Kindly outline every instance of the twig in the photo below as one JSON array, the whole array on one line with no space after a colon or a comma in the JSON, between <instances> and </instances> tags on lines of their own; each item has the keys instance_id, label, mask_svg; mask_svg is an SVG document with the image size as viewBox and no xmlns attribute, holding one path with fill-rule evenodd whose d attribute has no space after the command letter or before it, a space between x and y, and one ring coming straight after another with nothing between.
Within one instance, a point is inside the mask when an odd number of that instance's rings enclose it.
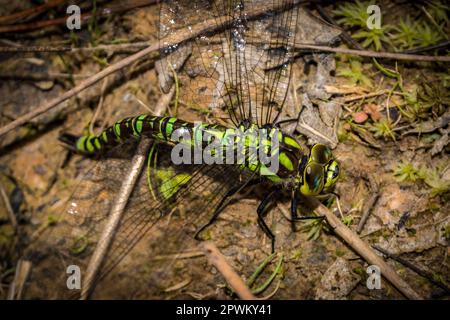
<instances>
[{"instance_id":1,"label":"twig","mask_svg":"<svg viewBox=\"0 0 450 320\"><path fill-rule=\"evenodd\" d=\"M400 60L428 61L439 61L448 62L450 61L449 57L442 56L440 57L431 56L415 55L408 53L414 53L436 49L444 47L450 43L443 43L438 45L434 48L432 47L413 49L400 54L399 53L377 52L364 50L364 48L355 40L351 37L349 33L345 30L328 14L324 8L319 5L316 5L316 8L323 18L331 24L340 29L342 32L340 36L350 47L358 49L357 50L345 49L334 52L352 54L377 58L386 58ZM438 58L437 60L434 60L433 57ZM359 50L359 54L354 52L358 52Z\"/></svg>"},{"instance_id":2,"label":"twig","mask_svg":"<svg viewBox=\"0 0 450 320\"><path fill-rule=\"evenodd\" d=\"M155 107L153 111L153 114L159 116L163 115L165 112L175 92L175 86L173 85L167 94L165 94L160 98Z\"/></svg>"},{"instance_id":3,"label":"twig","mask_svg":"<svg viewBox=\"0 0 450 320\"><path fill-rule=\"evenodd\" d=\"M202 251L193 251L189 252L183 252L174 254L160 255L155 256L151 258L152 261L167 260L183 259L187 259L196 258L204 256L204 252Z\"/></svg>"},{"instance_id":4,"label":"twig","mask_svg":"<svg viewBox=\"0 0 450 320\"><path fill-rule=\"evenodd\" d=\"M250 290L242 279L233 269L229 264L226 259L218 249L212 242L207 241L202 243L201 246L205 253L208 258L209 262L220 272L230 286L239 297L244 300L255 300L256 298L251 292Z\"/></svg>"},{"instance_id":5,"label":"twig","mask_svg":"<svg viewBox=\"0 0 450 320\"><path fill-rule=\"evenodd\" d=\"M409 53L407 54L417 53L435 50L444 48L448 46L450 46L450 40L445 40L447 41L444 41L435 45L434 45L423 47L416 48L403 51L403 53Z\"/></svg>"},{"instance_id":6,"label":"twig","mask_svg":"<svg viewBox=\"0 0 450 320\"><path fill-rule=\"evenodd\" d=\"M102 8L97 10L96 14L89 13L81 14L81 21L86 21L90 20L93 16L98 17L107 16L112 14L130 10L141 7L155 4L158 0L133 0L131 1L127 1L123 4L114 5L109 7ZM67 17L58 18L49 20L28 23L0 26L0 33L20 32L29 31L35 30L47 27L66 24Z\"/></svg>"},{"instance_id":7,"label":"twig","mask_svg":"<svg viewBox=\"0 0 450 320\"><path fill-rule=\"evenodd\" d=\"M43 4L39 6L35 6L29 9L24 10L10 15L2 16L0 18L0 25L4 24L13 23L17 22L19 19L30 18L31 18L41 13L46 11L51 8L58 6L60 4L65 2L67 0L54 0Z\"/></svg>"},{"instance_id":8,"label":"twig","mask_svg":"<svg viewBox=\"0 0 450 320\"><path fill-rule=\"evenodd\" d=\"M41 46L17 46L11 47L7 46L9 47L0 47L0 53L4 53L11 52L15 53L22 52L69 52L73 50L72 48L68 47L61 47Z\"/></svg>"},{"instance_id":9,"label":"twig","mask_svg":"<svg viewBox=\"0 0 450 320\"><path fill-rule=\"evenodd\" d=\"M41 73L35 72L37 73L28 74L24 74L4 73L0 74L0 79L26 80L31 80L38 81L47 80L70 79L85 79L89 77L90 75L77 74L63 73L57 73L51 72L45 73Z\"/></svg>"},{"instance_id":10,"label":"twig","mask_svg":"<svg viewBox=\"0 0 450 320\"><path fill-rule=\"evenodd\" d=\"M26 123L32 119L50 110L66 100L98 82L98 81L111 74L122 69L151 53L160 49L170 47L193 38L205 32L213 32L225 28L233 21L232 17L227 16L208 19L192 26L188 29L183 29L170 34L159 42L164 44L161 48L159 43L150 46L104 69L95 75L83 81L77 86L66 92L62 95L41 106L34 108L34 110L21 116L17 119L11 122L0 129L0 137L4 135L8 132ZM275 12L283 10L287 10L294 5L306 1L294 1L290 6L278 4L267 6L252 11L244 12L248 19L254 19L269 11ZM217 21L222 21L222 24L217 24Z\"/></svg>"},{"instance_id":11,"label":"twig","mask_svg":"<svg viewBox=\"0 0 450 320\"><path fill-rule=\"evenodd\" d=\"M4 46L0 47L0 52L12 52L16 53L21 52L63 52L70 53L85 52L89 52L101 50L110 51L128 51L131 49L137 50L138 49L150 46L152 44L148 41L140 41L136 42L117 44L106 44L89 47L70 47L44 46L24 46L20 45L12 46Z\"/></svg>"},{"instance_id":12,"label":"twig","mask_svg":"<svg viewBox=\"0 0 450 320\"><path fill-rule=\"evenodd\" d=\"M318 214L326 217L328 223L335 233L339 236L364 259L369 263L373 265L377 265L381 271L381 275L385 278L406 297L409 299L424 299L412 289L407 282L400 278L396 272L379 256L374 251L371 247L367 244L356 234L341 222L339 218L334 215L328 208L323 205L315 198L308 198L307 200L315 209Z\"/></svg>"},{"instance_id":13,"label":"twig","mask_svg":"<svg viewBox=\"0 0 450 320\"><path fill-rule=\"evenodd\" d=\"M436 28L442 36L448 40L448 36L442 29L432 16L429 13L425 8L424 6L420 6L420 9L424 12L426 16Z\"/></svg>"},{"instance_id":14,"label":"twig","mask_svg":"<svg viewBox=\"0 0 450 320\"><path fill-rule=\"evenodd\" d=\"M110 44L98 45L93 47L89 47L71 48L70 52L90 52L99 50L110 51L117 51L135 49L143 48L148 46L151 45L151 41L138 41L140 42L136 42L117 44Z\"/></svg>"},{"instance_id":15,"label":"twig","mask_svg":"<svg viewBox=\"0 0 450 320\"><path fill-rule=\"evenodd\" d=\"M342 102L346 103L351 102L356 100L360 100L369 98L377 96L382 95L389 92L389 90L385 89L386 90L382 90L375 92L371 92L371 93L354 96L352 96L346 97L342 99Z\"/></svg>"},{"instance_id":16,"label":"twig","mask_svg":"<svg viewBox=\"0 0 450 320\"><path fill-rule=\"evenodd\" d=\"M105 92L108 82L108 78L104 78L100 94L100 98L93 116L90 122L89 127L89 133L92 134L94 133L94 125L98 117L103 106Z\"/></svg>"},{"instance_id":17,"label":"twig","mask_svg":"<svg viewBox=\"0 0 450 320\"><path fill-rule=\"evenodd\" d=\"M431 56L411 54L397 53L385 52L381 52L366 50L358 50L342 48L335 48L327 46L322 46L310 44L296 44L294 48L301 49L307 49L327 52L331 52L362 56L368 57L379 58L384 58L398 60L410 61L431 62L450 62L450 56Z\"/></svg>"},{"instance_id":18,"label":"twig","mask_svg":"<svg viewBox=\"0 0 450 320\"><path fill-rule=\"evenodd\" d=\"M104 69L98 73L84 80L78 85L60 96L43 105L38 107L6 125L0 129L0 137L4 135L8 132L38 116L50 110L89 87L93 85L102 79L111 74L122 69L152 52L158 49L158 43L138 52Z\"/></svg>"},{"instance_id":19,"label":"twig","mask_svg":"<svg viewBox=\"0 0 450 320\"><path fill-rule=\"evenodd\" d=\"M165 289L164 288L164 292L168 293L169 292L177 291L177 290L181 289L189 284L192 280L189 276L188 278L184 280L179 283Z\"/></svg>"},{"instance_id":20,"label":"twig","mask_svg":"<svg viewBox=\"0 0 450 320\"><path fill-rule=\"evenodd\" d=\"M1 184L0 185L0 195L3 201L11 224L15 232L17 232L18 228L18 225L16 217L12 209L11 204L5 190Z\"/></svg>"},{"instance_id":21,"label":"twig","mask_svg":"<svg viewBox=\"0 0 450 320\"><path fill-rule=\"evenodd\" d=\"M409 268L432 283L446 291L448 293L450 293L450 288L448 287L444 284L440 282L435 280L433 276L430 272L424 270L416 266L410 262L396 255L390 253L376 245L372 245L373 249L374 248L380 252L387 257L392 259L396 261Z\"/></svg>"},{"instance_id":22,"label":"twig","mask_svg":"<svg viewBox=\"0 0 450 320\"><path fill-rule=\"evenodd\" d=\"M151 143L150 139L146 138L142 138L139 144L137 152L132 158L128 176L124 180L119 191L118 196L112 208L105 226L101 234L94 252L90 259L81 293L81 299L84 300L88 298L95 286L95 281L100 270L100 268L107 254L123 215L125 207L137 181L143 167L146 161L146 156L150 147Z\"/></svg>"},{"instance_id":23,"label":"twig","mask_svg":"<svg viewBox=\"0 0 450 320\"><path fill-rule=\"evenodd\" d=\"M20 259L18 262L16 267L14 279L9 288L7 299L10 300L20 300L22 295L23 289L29 275L31 268L31 262L27 260Z\"/></svg>"},{"instance_id":24,"label":"twig","mask_svg":"<svg viewBox=\"0 0 450 320\"><path fill-rule=\"evenodd\" d=\"M98 275L101 266L108 252L123 215L125 207L138 179L143 167L144 167L151 144L151 139L142 137L137 150L131 161L131 165L128 176L124 180L119 191L118 196L114 203L108 216L108 220L103 229L94 252L91 257L87 269L83 287L81 292L80 299L84 300L88 298L95 288L95 281ZM167 106L171 98L171 93L161 96L157 105L160 106L158 115L162 114ZM173 89L171 91L173 96Z\"/></svg>"},{"instance_id":25,"label":"twig","mask_svg":"<svg viewBox=\"0 0 450 320\"><path fill-rule=\"evenodd\" d=\"M372 194L368 201L366 203L364 207L364 210L361 216L361 219L358 225L356 232L359 234L363 229L372 209L374 205L377 201L379 197L379 193L378 192L374 192L376 193Z\"/></svg>"}]
</instances>

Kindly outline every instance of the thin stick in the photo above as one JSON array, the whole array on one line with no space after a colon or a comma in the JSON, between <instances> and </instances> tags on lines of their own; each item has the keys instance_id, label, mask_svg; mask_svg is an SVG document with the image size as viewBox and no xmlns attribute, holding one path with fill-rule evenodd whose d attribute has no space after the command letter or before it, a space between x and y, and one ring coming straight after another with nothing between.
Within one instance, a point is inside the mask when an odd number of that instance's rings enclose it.
<instances>
[{"instance_id":1,"label":"thin stick","mask_svg":"<svg viewBox=\"0 0 450 320\"><path fill-rule=\"evenodd\" d=\"M93 17L99 18L97 17L109 16L114 13L118 13L134 9L141 7L155 4L157 0L134 0L128 1L122 4L113 5L109 7L99 8L95 14L87 13L81 14L80 20L84 22L89 20ZM59 17L61 18L50 19L52 20L37 21L28 23L7 25L3 26L0 25L0 33L21 32L34 30L57 25L62 25L66 23L68 17Z\"/></svg>"},{"instance_id":2,"label":"thin stick","mask_svg":"<svg viewBox=\"0 0 450 320\"><path fill-rule=\"evenodd\" d=\"M375 92L370 93L356 96L351 96L343 98L341 101L345 103L351 102L356 100L360 100L377 96L382 95L390 91L386 89L387 90L382 90Z\"/></svg>"},{"instance_id":3,"label":"thin stick","mask_svg":"<svg viewBox=\"0 0 450 320\"><path fill-rule=\"evenodd\" d=\"M33 17L37 15L61 4L65 2L65 0L53 0L38 6L35 6L29 9L24 10L10 15L4 16L0 16L0 25L17 22L20 19L29 18Z\"/></svg>"},{"instance_id":4,"label":"thin stick","mask_svg":"<svg viewBox=\"0 0 450 320\"><path fill-rule=\"evenodd\" d=\"M315 5L317 9L324 19L342 31L340 36L348 45L358 50L343 49L349 51L345 52L341 51L343 53L352 54L351 51L359 51L361 56L369 53L372 55L366 55L375 58L384 58L400 60L409 60L410 57L412 60L421 61L441 61L439 60L432 60L433 56L414 55L407 53L414 53L423 51L423 47L416 51L406 51L402 54L382 52L378 52L378 54L374 55L377 52L371 51L366 51L356 40L352 38L348 32L344 29L328 14L324 8L319 5ZM435 47L438 48L449 45L448 43L438 46ZM436 48L429 47L431 48L424 48L427 50L431 50ZM440 59L445 57L439 57ZM405 57L405 53L407 56Z\"/></svg>"},{"instance_id":5,"label":"thin stick","mask_svg":"<svg viewBox=\"0 0 450 320\"><path fill-rule=\"evenodd\" d=\"M62 47L40 46L21 46L7 47L4 46L0 47L0 53L4 53L11 52L15 53L22 52L68 52L72 51L72 47Z\"/></svg>"},{"instance_id":6,"label":"thin stick","mask_svg":"<svg viewBox=\"0 0 450 320\"><path fill-rule=\"evenodd\" d=\"M448 40L448 35L444 32L440 26L435 20L429 13L425 8L424 6L420 6L420 9L424 12L427 17L432 23L443 37Z\"/></svg>"},{"instance_id":7,"label":"thin stick","mask_svg":"<svg viewBox=\"0 0 450 320\"><path fill-rule=\"evenodd\" d=\"M379 197L379 193L377 192L375 192L369 199L364 207L364 210L362 216L361 214L361 219L358 225L356 232L359 234L363 229L370 215L372 209Z\"/></svg>"},{"instance_id":8,"label":"thin stick","mask_svg":"<svg viewBox=\"0 0 450 320\"><path fill-rule=\"evenodd\" d=\"M328 223L337 235L339 236L364 259L370 264L377 265L380 269L382 276L386 279L406 297L409 299L413 299L418 300L423 298L410 287L408 283L398 276L394 269L387 264L382 258L375 253L373 249L356 234L341 222L339 218L334 215L328 208L323 205L315 198L307 198L308 202L313 206L318 214L326 217Z\"/></svg>"},{"instance_id":9,"label":"thin stick","mask_svg":"<svg viewBox=\"0 0 450 320\"><path fill-rule=\"evenodd\" d=\"M50 45L42 46L4 46L0 47L0 52L12 52L16 53L21 52L65 52L69 53L84 52L89 52L102 50L109 51L124 51L135 50L147 47L152 44L148 41L141 41L139 42L135 42L109 45L107 44L90 47L68 47L48 46Z\"/></svg>"},{"instance_id":10,"label":"thin stick","mask_svg":"<svg viewBox=\"0 0 450 320\"><path fill-rule=\"evenodd\" d=\"M35 72L37 73L28 74L24 74L4 73L0 74L0 79L4 79L25 80L32 80L36 81L47 80L70 79L85 79L89 77L90 75L77 74L63 73L57 73L51 72L45 73L41 73Z\"/></svg>"},{"instance_id":11,"label":"thin stick","mask_svg":"<svg viewBox=\"0 0 450 320\"><path fill-rule=\"evenodd\" d=\"M193 38L205 32L211 32L225 28L233 21L233 17L226 16L208 19L197 24L188 29L183 29L170 34L170 35L160 41L163 45L161 48L158 42L136 53L113 64L85 80L75 87L56 98L45 104L35 108L30 112L25 114L1 128L0 129L0 137L12 130L38 116L50 110L66 100L74 96L89 87L93 85L105 77L128 66L134 62L157 50L173 46ZM287 6L284 4L276 4L271 6L267 6L243 13L249 19L254 19L270 11L275 12L289 9L294 5L305 1L293 1L292 5ZM217 21L223 21L223 24L217 24Z\"/></svg>"},{"instance_id":12,"label":"thin stick","mask_svg":"<svg viewBox=\"0 0 450 320\"><path fill-rule=\"evenodd\" d=\"M155 256L151 258L152 261L167 260L171 260L188 259L201 257L205 256L203 251L192 251L190 252L185 252L173 254L161 255Z\"/></svg>"},{"instance_id":13,"label":"thin stick","mask_svg":"<svg viewBox=\"0 0 450 320\"><path fill-rule=\"evenodd\" d=\"M381 52L366 50L358 50L342 48L335 48L327 46L323 46L310 44L296 44L294 48L301 49L305 49L321 51L326 52L331 52L362 56L368 57L379 58L384 58L397 60L427 62L450 62L450 56L431 56L411 54L397 53L385 52Z\"/></svg>"},{"instance_id":14,"label":"thin stick","mask_svg":"<svg viewBox=\"0 0 450 320\"><path fill-rule=\"evenodd\" d=\"M296 43L295 48L299 50L304 50L324 52L331 52L348 54L353 55L397 60L433 62L450 62L450 56L441 56L421 55L406 53L402 53L382 52L366 50L357 50L342 48L336 48L325 46L306 43ZM110 45L100 45L93 47L82 47L78 48L62 47L40 46L36 46L0 47L0 52L65 52L69 53L78 52L89 52L101 50L110 51L124 51L132 49L137 49L148 46L151 44L145 40L140 42ZM257 41L255 42L249 42L249 44L260 43Z\"/></svg>"},{"instance_id":15,"label":"thin stick","mask_svg":"<svg viewBox=\"0 0 450 320\"><path fill-rule=\"evenodd\" d=\"M23 289L29 275L31 268L31 262L27 260L20 259L18 262L16 267L14 279L9 288L7 299L10 300L20 300L22 295Z\"/></svg>"},{"instance_id":16,"label":"thin stick","mask_svg":"<svg viewBox=\"0 0 450 320\"><path fill-rule=\"evenodd\" d=\"M11 204L8 197L6 192L2 185L0 183L0 195L3 201L11 224L15 232L17 232L18 228L18 225L16 217L12 209Z\"/></svg>"},{"instance_id":17,"label":"thin stick","mask_svg":"<svg viewBox=\"0 0 450 320\"><path fill-rule=\"evenodd\" d=\"M159 46L156 44L138 52L104 69L98 73L84 80L78 85L60 96L41 106L35 108L31 112L27 113L6 125L0 129L0 137L4 135L8 132L26 123L32 119L50 110L89 87L93 85L102 79L111 74L122 69L152 52L158 49Z\"/></svg>"},{"instance_id":18,"label":"thin stick","mask_svg":"<svg viewBox=\"0 0 450 320\"><path fill-rule=\"evenodd\" d=\"M372 247L381 252L385 256L394 260L409 268L432 283L446 291L448 293L450 293L450 288L448 287L444 284L438 281L436 281L431 273L420 268L416 266L410 262L396 255L392 254L381 248L379 246L373 245Z\"/></svg>"},{"instance_id":19,"label":"thin stick","mask_svg":"<svg viewBox=\"0 0 450 320\"><path fill-rule=\"evenodd\" d=\"M175 92L175 85L173 85L167 94L163 95L159 100L156 105L153 112L154 115L160 116L164 114Z\"/></svg>"},{"instance_id":20,"label":"thin stick","mask_svg":"<svg viewBox=\"0 0 450 320\"><path fill-rule=\"evenodd\" d=\"M95 287L95 281L105 258L113 241L118 227L123 215L125 207L138 179L143 167L144 167L151 144L151 140L145 137L142 137L137 150L131 161L131 165L128 175L123 182L119 191L118 196L112 207L106 223L93 254L90 259L86 273L86 277L83 283L84 284L81 292L80 299L84 300L89 298ZM154 115L162 115L167 107L173 94L174 90L170 90L169 93L161 96L157 104L158 112Z\"/></svg>"},{"instance_id":21,"label":"thin stick","mask_svg":"<svg viewBox=\"0 0 450 320\"><path fill-rule=\"evenodd\" d=\"M125 207L137 181L143 167L146 161L146 156L150 147L151 143L150 139L146 138L142 138L139 144L137 152L132 158L131 165L128 176L125 179L122 184L116 200L112 208L105 226L100 237L94 252L90 259L82 289L80 298L84 300L88 298L95 286L95 282L101 266L109 250L124 212Z\"/></svg>"},{"instance_id":22,"label":"thin stick","mask_svg":"<svg viewBox=\"0 0 450 320\"><path fill-rule=\"evenodd\" d=\"M105 92L108 82L108 78L104 78L100 94L100 98L96 109L92 118L89 125L89 133L92 134L94 133L94 125L98 117L103 106Z\"/></svg>"},{"instance_id":23,"label":"thin stick","mask_svg":"<svg viewBox=\"0 0 450 320\"><path fill-rule=\"evenodd\" d=\"M411 54L413 53L417 53L435 50L444 48L448 46L450 46L450 40L445 40L447 41L444 41L435 45L434 45L423 47L416 48L403 51L403 53Z\"/></svg>"},{"instance_id":24,"label":"thin stick","mask_svg":"<svg viewBox=\"0 0 450 320\"><path fill-rule=\"evenodd\" d=\"M229 264L226 259L218 249L212 242L208 241L202 243L201 246L205 253L208 258L209 262L220 272L230 286L239 297L244 300L255 300L256 298L252 293L240 276L237 274Z\"/></svg>"}]
</instances>

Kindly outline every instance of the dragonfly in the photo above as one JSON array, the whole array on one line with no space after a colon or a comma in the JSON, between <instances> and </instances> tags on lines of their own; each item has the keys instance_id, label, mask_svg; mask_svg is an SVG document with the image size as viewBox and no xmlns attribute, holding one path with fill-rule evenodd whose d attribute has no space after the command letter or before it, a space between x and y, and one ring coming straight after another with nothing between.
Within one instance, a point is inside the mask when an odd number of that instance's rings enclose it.
<instances>
[{"instance_id":1,"label":"dragonfly","mask_svg":"<svg viewBox=\"0 0 450 320\"><path fill-rule=\"evenodd\" d=\"M160 12L160 39L182 28L191 30L191 26L206 19L224 29L219 33L204 33L194 36L192 42L168 47L161 42L159 73L161 86L171 86L175 81L175 71L180 84L180 96L197 101L205 101L211 109L222 110L226 116L226 124L185 121L177 117L143 114L122 119L100 133L80 136L65 133L59 138L72 150L88 156L100 156L96 166L87 173L69 201L68 209L57 240L58 254L66 265L81 266L83 270L99 241L101 232L113 202L127 173L127 165L141 137L145 137L154 142L147 157L147 169L142 172L124 208L124 213L100 270L93 281L100 282L150 233L157 237L151 246L155 255L170 246L180 250L186 236L200 239L209 226L216 221L233 196L254 184L267 183L272 187L256 209L259 225L271 241L271 250L275 251L275 237L264 219L268 206L284 192L291 196L291 213L293 221L318 217L298 216L298 201L301 196L319 196L331 193L339 177L339 165L328 147L322 144L306 147L294 136L283 131L281 117L289 92L298 21L298 8L292 0L279 0L270 2L277 10L262 10L268 1L258 0L205 1L201 0L174 0L162 2ZM178 147L191 148L200 147L204 150L213 145L208 154L215 157L215 163L197 162L191 156L187 157L191 162L173 163L173 150ZM179 227L161 226L162 220L176 210L184 211L185 223ZM278 160L279 166L274 171L262 161L253 157L262 150ZM224 153L227 147L244 161L227 164ZM237 139L243 132L252 136L259 134L257 139ZM169 241L163 240L168 231L175 237ZM255 18L250 14L257 10L264 12ZM189 57L183 65L180 61L183 54ZM256 153L249 152L251 142ZM238 142L244 147L239 149Z\"/></svg>"}]
</instances>

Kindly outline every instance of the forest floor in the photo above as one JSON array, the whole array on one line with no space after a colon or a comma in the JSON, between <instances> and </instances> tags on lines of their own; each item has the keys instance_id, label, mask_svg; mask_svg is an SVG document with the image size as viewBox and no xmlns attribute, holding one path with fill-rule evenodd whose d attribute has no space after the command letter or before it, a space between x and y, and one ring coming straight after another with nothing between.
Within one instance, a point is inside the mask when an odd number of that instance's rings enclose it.
<instances>
[{"instance_id":1,"label":"forest floor","mask_svg":"<svg viewBox=\"0 0 450 320\"><path fill-rule=\"evenodd\" d=\"M329 207L351 229L356 232L363 212L370 210L370 215L358 234L362 239L408 261L428 274L440 287L393 259L385 259L411 287L424 298L449 297L441 287L450 286L450 137L450 80L448 62L422 62L379 59L379 63L352 54L307 54L295 60L291 85L302 105L310 126L323 133L339 162L342 174L335 191L341 198ZM18 260L33 251L31 270L22 295L26 299L58 297L51 283L61 259L40 249L49 237L64 237L64 231L57 229L80 179L98 161L72 152L57 141L62 132L85 133L90 123L95 133L122 118L150 112L162 94L154 57L149 56L106 78L25 125L0 138L0 185L6 196L0 200L0 298L6 298L15 273ZM403 295L382 278L381 290L369 290L366 284L368 263L328 228L325 222L314 220L299 224L293 233L283 210L291 205L287 197L278 199L280 205L271 207L266 219L276 237L276 254L257 279L252 289L260 287L275 272L277 277L257 296L275 299L403 299ZM187 224L181 210L162 220L96 288L92 298L150 299L233 299L220 273L208 263L194 239L186 237L182 248L162 252L156 248L179 237L174 231ZM69 90L82 81L139 49L130 47L119 50L97 50L70 52L0 53L0 127ZM366 19L365 3L344 2L323 7L366 50L397 52L436 44L447 40L450 33L449 7L437 1L401 5L390 1L380 1L383 18L382 30L368 30L360 21ZM159 5L150 5L95 19L91 17L81 31L71 32L59 25L23 32L4 32L1 18L36 5L31 2L10 0L7 7L0 4L0 46L90 47L141 42L158 43ZM256 187L237 195L207 232L207 237L214 242L242 278L248 279L271 253L270 241L258 225L256 209L265 195L264 188ZM215 122L216 115L204 105L190 103L189 90L183 89L182 75L178 109L173 100L166 113L187 121ZM41 14L37 20L51 20L66 14L63 4ZM322 142L323 137L308 136L309 131L300 125L294 132L307 138L304 143ZM330 42L342 33L339 29L326 24ZM449 56L446 48L422 53L428 55ZM97 1L98 8L112 6L120 1ZM303 14L320 17L315 7L307 7ZM349 48L349 44L342 41L338 48ZM16 226L11 218L11 211L17 222ZM185 255L174 258L178 252Z\"/></svg>"}]
</instances>

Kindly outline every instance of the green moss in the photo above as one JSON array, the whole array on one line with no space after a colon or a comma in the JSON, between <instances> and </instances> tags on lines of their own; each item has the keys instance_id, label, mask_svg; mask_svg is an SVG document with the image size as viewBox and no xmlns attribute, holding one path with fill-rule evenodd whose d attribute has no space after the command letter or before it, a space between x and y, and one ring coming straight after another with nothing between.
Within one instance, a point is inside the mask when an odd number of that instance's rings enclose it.
<instances>
[{"instance_id":1,"label":"green moss","mask_svg":"<svg viewBox=\"0 0 450 320\"><path fill-rule=\"evenodd\" d=\"M394 131L391 129L393 129L393 125L391 121L386 118L382 118L378 121L367 125L368 129L372 132L375 138L383 138L386 140L389 138L395 141L396 139L396 135Z\"/></svg>"},{"instance_id":2,"label":"green moss","mask_svg":"<svg viewBox=\"0 0 450 320\"><path fill-rule=\"evenodd\" d=\"M336 74L337 76L341 76L349 79L352 84L362 84L372 88L372 81L367 75L367 69L371 66L364 66L360 60L355 58L351 58L348 63L343 64L339 62Z\"/></svg>"},{"instance_id":3,"label":"green moss","mask_svg":"<svg viewBox=\"0 0 450 320\"><path fill-rule=\"evenodd\" d=\"M47 218L47 223L46 221L47 226L52 226L56 225L59 221L59 218L57 216L53 215L49 215Z\"/></svg>"},{"instance_id":4,"label":"green moss","mask_svg":"<svg viewBox=\"0 0 450 320\"><path fill-rule=\"evenodd\" d=\"M393 28L390 26L381 26L380 28L370 29L361 30L353 34L353 37L357 39L361 39L364 41L360 44L365 48L369 48L373 46L376 51L380 51L383 47L383 43L391 45L391 41L387 33Z\"/></svg>"},{"instance_id":5,"label":"green moss","mask_svg":"<svg viewBox=\"0 0 450 320\"><path fill-rule=\"evenodd\" d=\"M444 230L443 235L448 242L450 239L450 225L446 225L448 226L445 226Z\"/></svg>"},{"instance_id":6,"label":"green moss","mask_svg":"<svg viewBox=\"0 0 450 320\"><path fill-rule=\"evenodd\" d=\"M300 259L302 255L302 250L300 249L296 249L292 251L291 259L296 261Z\"/></svg>"},{"instance_id":7,"label":"green moss","mask_svg":"<svg viewBox=\"0 0 450 320\"><path fill-rule=\"evenodd\" d=\"M338 257L343 257L345 255L346 251L338 248L335 250L335 255Z\"/></svg>"},{"instance_id":8,"label":"green moss","mask_svg":"<svg viewBox=\"0 0 450 320\"><path fill-rule=\"evenodd\" d=\"M414 165L409 162L405 161L401 161L403 162L399 163L396 169L394 169L394 175L398 181L410 181L414 182L420 178L419 174L419 170L413 166Z\"/></svg>"},{"instance_id":9,"label":"green moss","mask_svg":"<svg viewBox=\"0 0 450 320\"><path fill-rule=\"evenodd\" d=\"M376 3L373 1L366 1L362 2L358 0L354 2L349 2L343 3L337 6L337 9L333 10L333 14L338 17L337 22L342 25L350 27L366 27L367 21L369 15L367 12L367 7L372 4Z\"/></svg>"},{"instance_id":10,"label":"green moss","mask_svg":"<svg viewBox=\"0 0 450 320\"><path fill-rule=\"evenodd\" d=\"M356 274L357 274L363 278L366 278L367 276L367 274L365 270L361 267L355 267L352 271Z\"/></svg>"},{"instance_id":11,"label":"green moss","mask_svg":"<svg viewBox=\"0 0 450 320\"><path fill-rule=\"evenodd\" d=\"M353 223L354 221L352 216L346 216L342 218L342 222L347 226L350 227Z\"/></svg>"},{"instance_id":12,"label":"green moss","mask_svg":"<svg viewBox=\"0 0 450 320\"><path fill-rule=\"evenodd\" d=\"M14 238L14 230L12 226L8 224L5 225L1 226L0 227L0 248L2 248L10 246Z\"/></svg>"},{"instance_id":13,"label":"green moss","mask_svg":"<svg viewBox=\"0 0 450 320\"><path fill-rule=\"evenodd\" d=\"M367 12L367 7L372 4L377 4L373 1L356 1L354 2L346 2L338 4L333 13L339 24L349 28L352 33L353 38L361 40L361 46L379 51L386 47L390 47L397 51L419 47L424 47L433 45L447 38L446 34L449 21L448 18L449 6L439 1L427 2L426 8L423 8L418 16L413 17L410 15L402 16L397 25L383 23L379 28L369 29L367 23L369 16ZM382 12L382 18L390 14Z\"/></svg>"}]
</instances>

